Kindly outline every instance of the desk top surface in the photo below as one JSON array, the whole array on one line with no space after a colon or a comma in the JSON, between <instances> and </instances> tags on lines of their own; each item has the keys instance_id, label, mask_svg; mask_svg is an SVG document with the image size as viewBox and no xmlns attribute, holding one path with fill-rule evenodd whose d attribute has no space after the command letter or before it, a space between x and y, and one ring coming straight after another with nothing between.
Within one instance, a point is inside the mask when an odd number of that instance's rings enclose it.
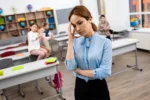
<instances>
[{"instance_id":1,"label":"desk top surface","mask_svg":"<svg viewBox=\"0 0 150 100\"><path fill-rule=\"evenodd\" d=\"M2 50L9 47L17 46L22 43L14 43L16 44L14 44L3 46L0 47L0 50ZM25 42L21 42L23 43Z\"/></svg>"},{"instance_id":2,"label":"desk top surface","mask_svg":"<svg viewBox=\"0 0 150 100\"><path fill-rule=\"evenodd\" d=\"M139 40L131 38L124 38L126 39L121 39L113 41L112 42L112 49L114 49L118 48L132 44L138 43L139 41ZM69 41L65 42L68 43L68 42Z\"/></svg>"},{"instance_id":3,"label":"desk top surface","mask_svg":"<svg viewBox=\"0 0 150 100\"><path fill-rule=\"evenodd\" d=\"M23 74L36 71L39 70L50 67L53 67L59 64L59 61L58 61L55 63L46 65L45 63L46 59L41 60L37 61L24 64L21 64L25 67L24 68L19 70L13 71L12 72L12 68L15 66L9 68L3 69L4 73L4 75L2 76L0 76L0 80L1 80L12 77L21 75L22 74Z\"/></svg>"},{"instance_id":4,"label":"desk top surface","mask_svg":"<svg viewBox=\"0 0 150 100\"><path fill-rule=\"evenodd\" d=\"M134 44L139 42L139 40L130 38L124 38L126 39L121 39L113 41L112 42L112 49L120 48L121 47L129 45Z\"/></svg>"},{"instance_id":5,"label":"desk top surface","mask_svg":"<svg viewBox=\"0 0 150 100\"><path fill-rule=\"evenodd\" d=\"M17 51L15 52L25 50L29 49L28 48L28 46L20 46L22 47L18 47L14 48L1 51L0 50L0 54L1 54L8 51Z\"/></svg>"},{"instance_id":6,"label":"desk top surface","mask_svg":"<svg viewBox=\"0 0 150 100\"><path fill-rule=\"evenodd\" d=\"M134 32L139 33L150 33L150 28L140 28L142 29L132 30L133 34Z\"/></svg>"},{"instance_id":7,"label":"desk top surface","mask_svg":"<svg viewBox=\"0 0 150 100\"><path fill-rule=\"evenodd\" d=\"M68 40L68 35L60 35L60 36L53 38L57 41L61 41ZM75 34L75 36L81 36L79 34Z\"/></svg>"}]
</instances>

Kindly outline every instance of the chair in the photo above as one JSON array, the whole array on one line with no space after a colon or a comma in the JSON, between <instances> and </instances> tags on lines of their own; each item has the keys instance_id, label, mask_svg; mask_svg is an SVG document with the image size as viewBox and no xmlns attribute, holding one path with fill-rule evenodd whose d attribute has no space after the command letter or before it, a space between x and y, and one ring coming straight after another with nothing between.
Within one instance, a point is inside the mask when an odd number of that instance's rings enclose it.
<instances>
[{"instance_id":1,"label":"chair","mask_svg":"<svg viewBox=\"0 0 150 100\"><path fill-rule=\"evenodd\" d=\"M1 54L0 53L0 57L6 57L11 56L16 54L16 52L14 51L9 51L5 52Z\"/></svg>"},{"instance_id":2,"label":"chair","mask_svg":"<svg viewBox=\"0 0 150 100\"><path fill-rule=\"evenodd\" d=\"M13 62L14 61L10 58L8 58L0 60L0 69L3 69L8 68L14 65ZM25 96L20 87L20 85L18 85L18 89L20 94L21 94L22 97L26 97ZM4 95L5 99L8 100L7 95L6 97L5 89L3 89L1 95Z\"/></svg>"}]
</instances>

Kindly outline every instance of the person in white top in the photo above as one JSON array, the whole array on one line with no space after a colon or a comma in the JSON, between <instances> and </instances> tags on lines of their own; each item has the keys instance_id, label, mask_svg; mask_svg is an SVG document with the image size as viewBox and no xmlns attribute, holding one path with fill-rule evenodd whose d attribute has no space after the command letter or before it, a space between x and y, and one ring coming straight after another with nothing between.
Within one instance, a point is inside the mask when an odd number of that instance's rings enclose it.
<instances>
[{"instance_id":1,"label":"person in white top","mask_svg":"<svg viewBox=\"0 0 150 100\"><path fill-rule=\"evenodd\" d=\"M47 51L44 49L40 47L40 40L44 39L49 40L52 38L52 35L48 37L45 37L45 35L43 35L44 31L43 32L44 28L40 28L38 31L38 25L37 24L33 24L32 26L31 24L31 30L32 31L28 32L28 51L29 51L31 55L37 55L38 56L37 60L43 59L47 57Z\"/></svg>"}]
</instances>

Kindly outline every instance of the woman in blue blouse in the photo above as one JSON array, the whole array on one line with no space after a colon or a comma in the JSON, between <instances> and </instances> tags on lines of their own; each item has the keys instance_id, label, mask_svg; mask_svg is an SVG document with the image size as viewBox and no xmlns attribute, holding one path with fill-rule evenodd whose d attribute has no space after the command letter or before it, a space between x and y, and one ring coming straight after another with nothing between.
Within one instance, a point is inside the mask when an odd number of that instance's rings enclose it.
<instances>
[{"instance_id":1,"label":"woman in blue blouse","mask_svg":"<svg viewBox=\"0 0 150 100\"><path fill-rule=\"evenodd\" d=\"M70 23L68 29L68 33L69 38L68 41L68 48L66 57L65 64L68 70L74 72L76 77L75 90L75 100L110 100L109 92L105 78L106 78L111 75L112 57L112 46L111 41L101 36L97 33L97 29L96 25L92 22L92 18L91 14L88 9L84 6L75 6L77 7L73 8L69 15L69 19ZM77 33L82 36L78 38L74 38L74 32L78 32ZM74 29L72 33L71 26L73 26Z\"/></svg>"}]
</instances>

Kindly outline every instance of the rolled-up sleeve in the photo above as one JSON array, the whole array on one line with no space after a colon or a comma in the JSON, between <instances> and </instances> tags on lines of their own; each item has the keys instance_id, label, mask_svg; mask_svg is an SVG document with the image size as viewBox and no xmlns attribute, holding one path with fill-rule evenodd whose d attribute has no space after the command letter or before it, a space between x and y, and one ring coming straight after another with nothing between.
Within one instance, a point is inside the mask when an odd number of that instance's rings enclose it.
<instances>
[{"instance_id":1,"label":"rolled-up sleeve","mask_svg":"<svg viewBox=\"0 0 150 100\"><path fill-rule=\"evenodd\" d=\"M64 63L65 63L65 65L68 71L74 71L77 68L77 62L76 62L76 58L70 59L68 60L66 59ZM73 52L74 52L74 55L75 55L75 48L74 49L75 41L76 41L76 39L74 39L74 41L73 41ZM75 57L75 56L74 56Z\"/></svg>"},{"instance_id":2,"label":"rolled-up sleeve","mask_svg":"<svg viewBox=\"0 0 150 100\"><path fill-rule=\"evenodd\" d=\"M111 75L112 60L112 44L110 40L106 40L106 42L105 42L103 51L102 62L99 67L100 68L97 68L93 70L94 76L94 78L99 79L104 79Z\"/></svg>"},{"instance_id":3,"label":"rolled-up sleeve","mask_svg":"<svg viewBox=\"0 0 150 100\"><path fill-rule=\"evenodd\" d=\"M67 69L69 70L67 71L72 71L76 69L77 65L76 60L74 58L70 60L65 60L65 64Z\"/></svg>"}]
</instances>

